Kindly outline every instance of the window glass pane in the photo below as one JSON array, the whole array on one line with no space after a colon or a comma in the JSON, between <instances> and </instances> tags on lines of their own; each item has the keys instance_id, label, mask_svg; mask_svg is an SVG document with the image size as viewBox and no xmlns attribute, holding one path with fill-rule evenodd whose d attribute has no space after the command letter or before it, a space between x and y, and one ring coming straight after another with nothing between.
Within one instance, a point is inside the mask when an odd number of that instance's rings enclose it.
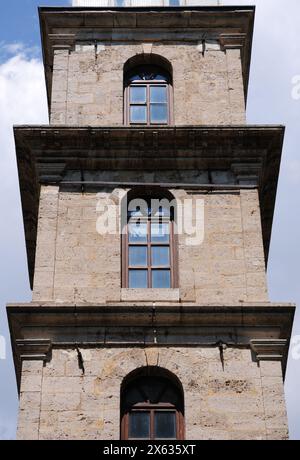
<instances>
[{"instance_id":1,"label":"window glass pane","mask_svg":"<svg viewBox=\"0 0 300 460\"><path fill-rule=\"evenodd\" d=\"M147 121L147 115L146 106L130 106L130 122L133 123L146 123Z\"/></svg>"},{"instance_id":2,"label":"window glass pane","mask_svg":"<svg viewBox=\"0 0 300 460\"><path fill-rule=\"evenodd\" d=\"M129 288L147 288L147 270L129 270Z\"/></svg>"},{"instance_id":3,"label":"window glass pane","mask_svg":"<svg viewBox=\"0 0 300 460\"><path fill-rule=\"evenodd\" d=\"M147 246L129 246L129 266L147 266Z\"/></svg>"},{"instance_id":4,"label":"window glass pane","mask_svg":"<svg viewBox=\"0 0 300 460\"><path fill-rule=\"evenodd\" d=\"M152 221L151 226L151 242L168 243L169 241L169 223L153 223Z\"/></svg>"},{"instance_id":5,"label":"window glass pane","mask_svg":"<svg viewBox=\"0 0 300 460\"><path fill-rule=\"evenodd\" d=\"M155 103L166 103L167 101L167 87L165 86L151 86L150 89L150 102Z\"/></svg>"},{"instance_id":6,"label":"window glass pane","mask_svg":"<svg viewBox=\"0 0 300 460\"><path fill-rule=\"evenodd\" d=\"M140 217L148 217L150 209L146 200L142 198L135 198L129 202L128 205L128 216L129 218ZM139 220L135 219L136 223Z\"/></svg>"},{"instance_id":7,"label":"window glass pane","mask_svg":"<svg viewBox=\"0 0 300 460\"><path fill-rule=\"evenodd\" d=\"M150 119L151 123L167 123L168 119L167 112L167 104L151 104L150 107Z\"/></svg>"},{"instance_id":8,"label":"window glass pane","mask_svg":"<svg viewBox=\"0 0 300 460\"><path fill-rule=\"evenodd\" d=\"M173 210L174 206L172 202L166 203L167 200L151 200L151 204L150 215L156 217L161 217L159 216L165 217L169 217L170 215L171 210ZM161 205L161 201L165 202L165 204Z\"/></svg>"},{"instance_id":9,"label":"window glass pane","mask_svg":"<svg viewBox=\"0 0 300 460\"><path fill-rule=\"evenodd\" d=\"M170 288L170 270L152 270L152 287L155 288Z\"/></svg>"},{"instance_id":10,"label":"window glass pane","mask_svg":"<svg viewBox=\"0 0 300 460\"><path fill-rule=\"evenodd\" d=\"M169 206L159 206L159 208L155 215L158 216L169 217L171 213L169 212L171 211L173 207L170 202Z\"/></svg>"},{"instance_id":11,"label":"window glass pane","mask_svg":"<svg viewBox=\"0 0 300 460\"><path fill-rule=\"evenodd\" d=\"M130 102L133 103L146 103L146 86L131 86L130 89Z\"/></svg>"},{"instance_id":12,"label":"window glass pane","mask_svg":"<svg viewBox=\"0 0 300 460\"><path fill-rule=\"evenodd\" d=\"M131 412L129 415L129 438L149 439L150 435L150 412L138 411L136 412Z\"/></svg>"},{"instance_id":13,"label":"window glass pane","mask_svg":"<svg viewBox=\"0 0 300 460\"><path fill-rule=\"evenodd\" d=\"M156 411L155 414L155 439L176 439L176 419L175 412L167 411Z\"/></svg>"},{"instance_id":14,"label":"window glass pane","mask_svg":"<svg viewBox=\"0 0 300 460\"><path fill-rule=\"evenodd\" d=\"M128 234L129 242L132 243L147 242L147 223L141 223L137 222L135 223L129 223L128 226Z\"/></svg>"},{"instance_id":15,"label":"window glass pane","mask_svg":"<svg viewBox=\"0 0 300 460\"><path fill-rule=\"evenodd\" d=\"M155 246L151 248L152 265L155 266L168 266L170 265L169 248L170 247L168 247Z\"/></svg>"}]
</instances>

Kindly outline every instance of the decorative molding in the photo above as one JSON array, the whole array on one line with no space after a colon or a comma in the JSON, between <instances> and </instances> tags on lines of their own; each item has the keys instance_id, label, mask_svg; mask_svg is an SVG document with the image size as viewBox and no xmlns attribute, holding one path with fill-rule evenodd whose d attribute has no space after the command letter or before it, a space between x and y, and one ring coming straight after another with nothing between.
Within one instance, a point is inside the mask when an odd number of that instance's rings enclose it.
<instances>
[{"instance_id":1,"label":"decorative molding","mask_svg":"<svg viewBox=\"0 0 300 460\"><path fill-rule=\"evenodd\" d=\"M64 50L69 51L71 50L71 46L65 45L56 44L52 45L53 54L54 53L56 52L54 51L62 51Z\"/></svg>"},{"instance_id":2,"label":"decorative molding","mask_svg":"<svg viewBox=\"0 0 300 460\"><path fill-rule=\"evenodd\" d=\"M56 181L60 182L63 179L66 168L66 163L62 160L61 164L57 162L49 164L50 163L39 163L37 166L37 170L39 174L39 179L41 183L48 182L46 181L51 181L55 182Z\"/></svg>"},{"instance_id":3,"label":"decorative molding","mask_svg":"<svg viewBox=\"0 0 300 460\"><path fill-rule=\"evenodd\" d=\"M250 342L251 351L252 350L256 356L256 361L269 360L282 361L286 352L288 343L288 339L252 339Z\"/></svg>"},{"instance_id":4,"label":"decorative molding","mask_svg":"<svg viewBox=\"0 0 300 460\"><path fill-rule=\"evenodd\" d=\"M261 163L248 163L250 164L242 163L233 163L231 166L231 171L235 174L237 181L239 185L248 185L250 184L257 185L259 181L260 173L262 167Z\"/></svg>"},{"instance_id":5,"label":"decorative molding","mask_svg":"<svg viewBox=\"0 0 300 460\"><path fill-rule=\"evenodd\" d=\"M63 50L61 49L69 50L73 49L75 46L75 34L70 33L72 34L49 34L48 38L49 40L49 44L52 50L52 51L57 50Z\"/></svg>"},{"instance_id":6,"label":"decorative molding","mask_svg":"<svg viewBox=\"0 0 300 460\"><path fill-rule=\"evenodd\" d=\"M45 339L17 339L15 342L17 347L17 351L21 360L37 360L48 361L51 356L52 344L51 340Z\"/></svg>"},{"instance_id":7,"label":"decorative molding","mask_svg":"<svg viewBox=\"0 0 300 460\"><path fill-rule=\"evenodd\" d=\"M50 359L52 348L60 348L74 346L95 347L141 347L158 346L219 347L222 354L226 346L250 349L256 354L258 360L281 360L284 369L286 364L288 343L291 333L295 309L294 304L278 304L266 302L255 304L251 303L210 305L204 304L192 305L188 303L155 303L155 311L153 302L140 305L134 302L120 302L116 304L78 304L34 303L24 304L11 304L6 307L13 348L17 378L20 382L22 360L39 360L46 361ZM65 332L66 324L68 329L67 342ZM130 328L130 337L127 335Z\"/></svg>"},{"instance_id":8,"label":"decorative molding","mask_svg":"<svg viewBox=\"0 0 300 460\"><path fill-rule=\"evenodd\" d=\"M219 38L221 47L223 50L238 49L243 49L245 46L247 35L244 33L238 33L232 34L226 33L222 33Z\"/></svg>"}]
</instances>

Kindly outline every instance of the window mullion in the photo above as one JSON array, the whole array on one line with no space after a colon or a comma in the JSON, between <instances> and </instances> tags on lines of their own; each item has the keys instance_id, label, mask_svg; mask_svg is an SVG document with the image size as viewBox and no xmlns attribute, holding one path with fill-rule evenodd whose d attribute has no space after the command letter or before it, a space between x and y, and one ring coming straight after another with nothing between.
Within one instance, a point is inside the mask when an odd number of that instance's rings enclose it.
<instances>
[{"instance_id":1,"label":"window mullion","mask_svg":"<svg viewBox=\"0 0 300 460\"><path fill-rule=\"evenodd\" d=\"M126 246L125 250L126 252L125 256L126 268L126 278L125 283L127 288L129 288L129 234L128 221L127 223L125 239L126 238L125 246Z\"/></svg>"},{"instance_id":2,"label":"window mullion","mask_svg":"<svg viewBox=\"0 0 300 460\"><path fill-rule=\"evenodd\" d=\"M147 84L147 102L146 100L147 106L147 124L149 125L151 124L150 115L150 84Z\"/></svg>"},{"instance_id":3,"label":"window mullion","mask_svg":"<svg viewBox=\"0 0 300 460\"><path fill-rule=\"evenodd\" d=\"M170 85L166 85L167 101L167 122L169 126L170 123L171 115L170 98Z\"/></svg>"},{"instance_id":4,"label":"window mullion","mask_svg":"<svg viewBox=\"0 0 300 460\"><path fill-rule=\"evenodd\" d=\"M147 229L147 254L148 272L148 287L151 288L152 288L151 268L151 218L152 217L148 218Z\"/></svg>"},{"instance_id":5,"label":"window mullion","mask_svg":"<svg viewBox=\"0 0 300 460\"><path fill-rule=\"evenodd\" d=\"M153 440L155 439L154 424L154 415L155 411L156 410L152 409L150 411L150 439Z\"/></svg>"},{"instance_id":6,"label":"window mullion","mask_svg":"<svg viewBox=\"0 0 300 460\"><path fill-rule=\"evenodd\" d=\"M175 286L174 279L174 252L173 250L174 246L173 235L173 223L170 219L169 224L169 253L170 261L169 259L170 269L170 278L171 286L169 287L173 288Z\"/></svg>"}]
</instances>

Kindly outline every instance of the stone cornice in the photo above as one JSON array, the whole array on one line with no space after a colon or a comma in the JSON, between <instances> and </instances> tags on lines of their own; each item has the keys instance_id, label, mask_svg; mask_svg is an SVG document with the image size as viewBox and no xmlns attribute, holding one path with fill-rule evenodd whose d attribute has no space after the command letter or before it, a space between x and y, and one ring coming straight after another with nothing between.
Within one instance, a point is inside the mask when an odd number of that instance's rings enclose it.
<instances>
[{"instance_id":1,"label":"stone cornice","mask_svg":"<svg viewBox=\"0 0 300 460\"><path fill-rule=\"evenodd\" d=\"M95 41L121 41L135 40L142 42L149 40L153 42L160 40L165 42L177 40L198 41L208 37L218 40L223 50L237 48L241 50L245 95L246 99L248 86L255 8L250 6L244 7L194 7L162 8L158 7L124 8L60 8L43 7L39 9L45 71L49 106L51 99L52 73L54 49L74 49L76 41L90 40Z\"/></svg>"},{"instance_id":2,"label":"stone cornice","mask_svg":"<svg viewBox=\"0 0 300 460\"><path fill-rule=\"evenodd\" d=\"M151 304L141 304L123 303L107 305L73 304L58 304L46 303L12 304L7 305L8 319L11 333L16 372L19 381L22 359L40 359L44 361L50 358L51 347L73 347L77 346L94 347L137 346L141 347L152 346L191 346L214 347L221 342L228 347L240 347L252 349L258 361L264 359L281 360L285 369L289 342L293 321L295 308L294 304L258 303L243 303L232 305L225 305ZM128 329L130 329L130 339L128 339Z\"/></svg>"},{"instance_id":3,"label":"stone cornice","mask_svg":"<svg viewBox=\"0 0 300 460\"><path fill-rule=\"evenodd\" d=\"M13 322L10 325L11 338L16 340L12 340L12 346L15 369L17 380L17 385L20 392L21 375L22 369L22 361L41 361L46 362L51 359L52 346L52 342L47 338L23 338L19 326L21 325Z\"/></svg>"},{"instance_id":4,"label":"stone cornice","mask_svg":"<svg viewBox=\"0 0 300 460\"><path fill-rule=\"evenodd\" d=\"M254 339L250 341L251 350L255 353L257 361L270 360L282 360L286 352L286 348L288 343L288 339Z\"/></svg>"},{"instance_id":5,"label":"stone cornice","mask_svg":"<svg viewBox=\"0 0 300 460\"><path fill-rule=\"evenodd\" d=\"M16 339L16 347L18 351L21 360L40 360L45 361L49 360L51 352L52 345L50 340L46 339Z\"/></svg>"},{"instance_id":6,"label":"stone cornice","mask_svg":"<svg viewBox=\"0 0 300 460\"><path fill-rule=\"evenodd\" d=\"M219 39L220 44L222 48L222 49L226 50L235 49L240 49L242 50L245 46L246 41L247 39L247 35L243 33L222 33L224 34L220 34Z\"/></svg>"},{"instance_id":7,"label":"stone cornice","mask_svg":"<svg viewBox=\"0 0 300 460\"><path fill-rule=\"evenodd\" d=\"M39 183L61 183L69 170L166 170L171 169L218 170L227 170L235 173L236 185L255 184L259 188L263 235L265 254L267 261L283 140L284 136L284 126L181 126L137 128L123 126L117 127L101 127L55 126L20 126L14 128L25 232L30 278L33 278L38 209Z\"/></svg>"}]
</instances>

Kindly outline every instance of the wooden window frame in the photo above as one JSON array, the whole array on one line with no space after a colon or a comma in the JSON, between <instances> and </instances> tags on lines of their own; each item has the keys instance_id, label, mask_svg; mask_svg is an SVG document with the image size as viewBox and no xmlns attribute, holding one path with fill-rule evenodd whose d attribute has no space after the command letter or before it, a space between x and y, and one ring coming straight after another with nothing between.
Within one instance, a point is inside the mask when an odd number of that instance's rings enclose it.
<instances>
[{"instance_id":1,"label":"wooden window frame","mask_svg":"<svg viewBox=\"0 0 300 460\"><path fill-rule=\"evenodd\" d=\"M128 440L132 441L137 440L170 440L175 440L174 438L155 438L154 413L160 411L167 412L165 411L175 412L176 428L176 440L180 440L184 440L184 416L174 405L165 403L152 404L150 403L142 403L132 407L131 411L127 412L122 416L121 423L121 440ZM150 434L149 438L129 438L129 417L132 412L150 412Z\"/></svg>"},{"instance_id":2,"label":"wooden window frame","mask_svg":"<svg viewBox=\"0 0 300 460\"><path fill-rule=\"evenodd\" d=\"M147 287L141 288L132 288L135 289L162 289L164 288L152 288L152 270L170 270L170 287L165 289L174 289L178 288L178 241L177 236L174 231L174 220L172 216L167 217L152 217L152 216L137 218L137 221L143 223L147 223L147 242L141 242L129 243L129 237L128 226L130 222L127 214L127 219L126 228L122 235L122 288L126 288L129 289L129 270L147 270ZM133 246L147 246L147 265L143 266L129 266L129 247ZM151 242L151 223L169 223L169 243L161 242ZM152 265L151 256L152 250L151 252L152 247L168 247L170 260L169 265L163 266L158 266ZM151 202L151 196L146 202Z\"/></svg>"},{"instance_id":3,"label":"wooden window frame","mask_svg":"<svg viewBox=\"0 0 300 460\"><path fill-rule=\"evenodd\" d=\"M158 375L149 374L147 375L142 375L128 382L126 386L121 391L121 405L120 436L122 440L141 440L145 439L154 440L161 440L164 438L155 438L155 429L154 416L155 412L163 411L164 412L168 411L175 412L176 427L176 440L185 440L184 403L184 396L181 388L170 378ZM150 412L150 429L149 438L129 438L129 417L132 412ZM154 401L149 400L150 395L143 384L148 378L156 378L159 385L159 389ZM130 393L132 388L140 394L140 399L138 398L131 405ZM170 400L164 400L166 392L171 389ZM173 441L175 438L168 438ZM129 393L129 400L127 398Z\"/></svg>"},{"instance_id":4,"label":"wooden window frame","mask_svg":"<svg viewBox=\"0 0 300 460\"><path fill-rule=\"evenodd\" d=\"M134 80L132 81L128 78L125 79L124 94L124 121L126 125L131 126L167 126L172 124L173 120L173 92L172 85L170 77L165 80ZM165 86L167 89L167 122L150 122L150 105L156 103L150 103L150 86ZM146 103L137 103L131 104L130 99L130 88L133 86L146 86ZM146 112L147 118L146 122L130 122L130 109L131 105L139 106L147 106ZM162 69L162 73L167 74L167 72ZM140 68L143 66L137 66Z\"/></svg>"}]
</instances>

